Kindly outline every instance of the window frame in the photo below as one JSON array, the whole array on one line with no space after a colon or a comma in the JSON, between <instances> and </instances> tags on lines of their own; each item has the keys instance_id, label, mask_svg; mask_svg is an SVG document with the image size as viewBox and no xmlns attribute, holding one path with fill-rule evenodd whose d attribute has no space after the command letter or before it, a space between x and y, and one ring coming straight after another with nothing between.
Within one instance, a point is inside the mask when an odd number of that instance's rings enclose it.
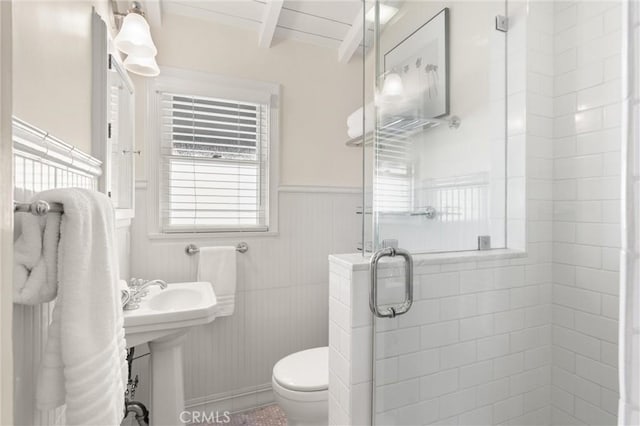
<instances>
[{"instance_id":1,"label":"window frame","mask_svg":"<svg viewBox=\"0 0 640 426\"><path fill-rule=\"evenodd\" d=\"M270 236L278 233L278 198L279 172L280 84L228 77L212 73L165 67L161 67L160 75L154 79L145 80L146 104L147 108L145 140L148 151L147 165L149 186L147 190L147 214L149 237L154 238L214 237L257 236ZM269 153L266 165L268 174L268 187L264 189L267 196L267 207L265 211L267 218L265 230L260 230L253 227L234 229L206 229L164 230L162 220L162 199L161 192L163 188L162 171L162 144L160 132L160 118L161 110L158 100L159 92L172 92L186 95L260 102L269 101L269 139L268 143Z\"/></svg>"}]
</instances>

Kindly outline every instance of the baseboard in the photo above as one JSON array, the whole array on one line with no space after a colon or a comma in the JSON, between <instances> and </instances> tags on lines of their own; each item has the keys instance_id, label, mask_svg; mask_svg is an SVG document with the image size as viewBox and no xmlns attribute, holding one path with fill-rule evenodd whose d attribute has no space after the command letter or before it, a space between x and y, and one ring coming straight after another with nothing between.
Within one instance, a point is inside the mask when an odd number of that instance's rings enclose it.
<instances>
[{"instance_id":1,"label":"baseboard","mask_svg":"<svg viewBox=\"0 0 640 426\"><path fill-rule=\"evenodd\" d=\"M234 390L192 399L185 401L185 407L187 411L209 413L222 412L236 413L272 404L275 400L273 394L271 383Z\"/></svg>"}]
</instances>

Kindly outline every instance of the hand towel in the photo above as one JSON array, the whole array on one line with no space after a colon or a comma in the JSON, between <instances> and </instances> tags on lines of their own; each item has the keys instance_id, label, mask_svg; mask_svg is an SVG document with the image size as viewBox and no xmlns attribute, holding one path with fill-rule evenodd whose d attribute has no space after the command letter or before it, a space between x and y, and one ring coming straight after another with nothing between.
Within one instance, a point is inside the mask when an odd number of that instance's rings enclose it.
<instances>
[{"instance_id":1,"label":"hand towel","mask_svg":"<svg viewBox=\"0 0 640 426\"><path fill-rule=\"evenodd\" d=\"M100 425L120 425L124 411L124 393L127 373L126 352L119 284L118 259L115 240L114 211L110 200L104 194L85 189L71 188L46 191L39 194L38 198L50 202L62 202L64 209L60 223L58 253L58 285L52 322L49 328L49 335L38 376L36 399L39 409L51 409L66 403L66 424L71 425L91 424Z\"/></svg>"},{"instance_id":2,"label":"hand towel","mask_svg":"<svg viewBox=\"0 0 640 426\"><path fill-rule=\"evenodd\" d=\"M223 316L228 316L234 313L237 275L236 266L236 248L233 246L224 246L222 247L204 247L200 248L198 262L197 280L209 282L212 284L218 303L218 315Z\"/></svg>"},{"instance_id":3,"label":"hand towel","mask_svg":"<svg viewBox=\"0 0 640 426\"><path fill-rule=\"evenodd\" d=\"M347 126L350 128L354 128L358 126L358 125L362 126L362 121L363 107L359 107L359 108L348 116L347 121Z\"/></svg>"},{"instance_id":4,"label":"hand towel","mask_svg":"<svg viewBox=\"0 0 640 426\"><path fill-rule=\"evenodd\" d=\"M363 133L363 113L365 118L364 129L365 134L373 130L374 124L374 117L375 111L373 103L368 103L365 108L361 107L355 111L347 118L348 136L351 138L360 137Z\"/></svg>"},{"instance_id":5,"label":"hand towel","mask_svg":"<svg viewBox=\"0 0 640 426\"><path fill-rule=\"evenodd\" d=\"M21 214L22 232L14 245L13 303L32 305L52 301L57 295L57 270L58 248L61 217L60 213L52 212L41 218L30 214Z\"/></svg>"}]
</instances>

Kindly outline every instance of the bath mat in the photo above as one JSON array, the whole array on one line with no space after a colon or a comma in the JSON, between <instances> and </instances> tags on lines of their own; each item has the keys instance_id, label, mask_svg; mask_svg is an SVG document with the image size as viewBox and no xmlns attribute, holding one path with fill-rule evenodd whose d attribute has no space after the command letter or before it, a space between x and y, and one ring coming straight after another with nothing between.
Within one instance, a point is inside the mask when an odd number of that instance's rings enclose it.
<instances>
[{"instance_id":1,"label":"bath mat","mask_svg":"<svg viewBox=\"0 0 640 426\"><path fill-rule=\"evenodd\" d=\"M228 426L287 426L286 416L279 406L275 404L259 408L231 415L230 423L223 423ZM207 423L198 425L196 426L208 426L212 424Z\"/></svg>"}]
</instances>

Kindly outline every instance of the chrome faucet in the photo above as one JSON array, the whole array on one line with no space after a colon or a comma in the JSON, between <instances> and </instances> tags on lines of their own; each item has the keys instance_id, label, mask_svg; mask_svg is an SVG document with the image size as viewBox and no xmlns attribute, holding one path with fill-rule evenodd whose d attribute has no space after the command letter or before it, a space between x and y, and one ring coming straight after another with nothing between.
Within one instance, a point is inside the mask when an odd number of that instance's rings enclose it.
<instances>
[{"instance_id":1,"label":"chrome faucet","mask_svg":"<svg viewBox=\"0 0 640 426\"><path fill-rule=\"evenodd\" d=\"M140 294L141 298L147 295L148 293L147 287L151 286L152 285L157 285L162 289L166 289L167 285L166 281L158 279L153 279L155 280L145 281L147 282L142 282L137 288L136 294Z\"/></svg>"},{"instance_id":2,"label":"chrome faucet","mask_svg":"<svg viewBox=\"0 0 640 426\"><path fill-rule=\"evenodd\" d=\"M129 288L129 294L130 296L124 307L125 310L134 310L139 308L141 300L144 296L148 295L148 292L147 288L152 285L158 285L162 289L166 289L167 285L166 281L158 279L150 280L147 281L143 279L132 278L128 284Z\"/></svg>"}]
</instances>

